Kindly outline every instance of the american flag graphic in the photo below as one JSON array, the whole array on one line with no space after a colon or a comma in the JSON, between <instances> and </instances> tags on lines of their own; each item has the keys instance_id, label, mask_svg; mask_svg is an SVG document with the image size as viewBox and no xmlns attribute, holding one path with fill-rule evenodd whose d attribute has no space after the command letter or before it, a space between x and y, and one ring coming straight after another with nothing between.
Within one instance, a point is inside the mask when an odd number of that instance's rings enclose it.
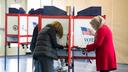
<instances>
[{"instance_id":1,"label":"american flag graphic","mask_svg":"<svg viewBox=\"0 0 128 72\"><path fill-rule=\"evenodd\" d=\"M86 27L81 27L82 34L85 35L90 35L90 33Z\"/></svg>"}]
</instances>

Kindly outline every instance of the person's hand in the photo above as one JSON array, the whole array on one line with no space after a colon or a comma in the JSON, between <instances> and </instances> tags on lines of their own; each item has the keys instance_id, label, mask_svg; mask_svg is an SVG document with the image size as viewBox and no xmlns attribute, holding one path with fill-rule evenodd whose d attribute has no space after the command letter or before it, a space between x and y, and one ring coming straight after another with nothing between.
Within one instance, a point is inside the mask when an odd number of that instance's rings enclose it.
<instances>
[{"instance_id":1,"label":"person's hand","mask_svg":"<svg viewBox=\"0 0 128 72\"><path fill-rule=\"evenodd\" d=\"M60 49L64 49L64 46L60 45L59 48Z\"/></svg>"},{"instance_id":2,"label":"person's hand","mask_svg":"<svg viewBox=\"0 0 128 72\"><path fill-rule=\"evenodd\" d=\"M87 48L85 48L85 51L87 51Z\"/></svg>"},{"instance_id":3,"label":"person's hand","mask_svg":"<svg viewBox=\"0 0 128 72\"><path fill-rule=\"evenodd\" d=\"M92 29L88 28L88 33L89 31L90 35L93 35L94 37L95 33Z\"/></svg>"},{"instance_id":4,"label":"person's hand","mask_svg":"<svg viewBox=\"0 0 128 72\"><path fill-rule=\"evenodd\" d=\"M78 46L77 46L73 46L73 48L82 48Z\"/></svg>"}]
</instances>

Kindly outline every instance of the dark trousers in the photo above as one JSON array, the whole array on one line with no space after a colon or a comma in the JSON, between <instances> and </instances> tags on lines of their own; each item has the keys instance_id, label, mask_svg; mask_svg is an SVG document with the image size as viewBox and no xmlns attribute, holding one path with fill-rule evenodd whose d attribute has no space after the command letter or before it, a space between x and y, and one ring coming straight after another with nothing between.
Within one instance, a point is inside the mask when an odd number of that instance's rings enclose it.
<instances>
[{"instance_id":1,"label":"dark trousers","mask_svg":"<svg viewBox=\"0 0 128 72\"><path fill-rule=\"evenodd\" d=\"M41 72L40 64L38 60L33 59L33 69L32 67L33 71L34 72Z\"/></svg>"},{"instance_id":2,"label":"dark trousers","mask_svg":"<svg viewBox=\"0 0 128 72\"><path fill-rule=\"evenodd\" d=\"M54 72L53 59L45 56L42 57L42 56L38 58L40 64L41 72Z\"/></svg>"}]
</instances>

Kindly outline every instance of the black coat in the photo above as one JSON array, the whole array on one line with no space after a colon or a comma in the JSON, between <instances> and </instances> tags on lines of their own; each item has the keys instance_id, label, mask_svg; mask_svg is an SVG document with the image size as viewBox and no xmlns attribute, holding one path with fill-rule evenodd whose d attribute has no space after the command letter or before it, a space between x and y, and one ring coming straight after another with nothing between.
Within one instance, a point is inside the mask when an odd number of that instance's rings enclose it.
<instances>
[{"instance_id":1,"label":"black coat","mask_svg":"<svg viewBox=\"0 0 128 72\"><path fill-rule=\"evenodd\" d=\"M38 26L37 24L33 31L33 34L31 42L30 47L31 52L33 52L35 48L36 43L38 34Z\"/></svg>"},{"instance_id":2,"label":"black coat","mask_svg":"<svg viewBox=\"0 0 128 72\"><path fill-rule=\"evenodd\" d=\"M58 44L57 43L56 32L55 28L50 25L48 25L42 29L41 32L40 31L37 38L36 47L35 45L34 55L40 57L45 55L45 56L55 59L57 59L57 48L62 48L64 47Z\"/></svg>"}]
</instances>

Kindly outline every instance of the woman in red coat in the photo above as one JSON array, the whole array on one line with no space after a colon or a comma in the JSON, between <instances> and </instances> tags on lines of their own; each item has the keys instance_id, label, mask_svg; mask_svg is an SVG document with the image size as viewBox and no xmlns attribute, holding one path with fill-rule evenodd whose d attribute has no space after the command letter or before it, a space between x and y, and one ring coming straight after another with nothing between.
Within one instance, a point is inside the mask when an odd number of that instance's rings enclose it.
<instances>
[{"instance_id":1,"label":"woman in red coat","mask_svg":"<svg viewBox=\"0 0 128 72\"><path fill-rule=\"evenodd\" d=\"M114 48L112 36L112 32L111 31L108 27L107 25L103 24L104 19L100 16L97 16L93 18L90 23L93 28L95 29L93 30L96 30L95 36L95 40L93 44L86 45L88 46L86 48L88 52L90 51L94 51L95 49L96 53L96 65L97 71L104 72L108 72L112 70L116 70L117 66L116 62L116 58ZM89 29L90 33L94 35L92 31Z\"/></svg>"}]
</instances>

